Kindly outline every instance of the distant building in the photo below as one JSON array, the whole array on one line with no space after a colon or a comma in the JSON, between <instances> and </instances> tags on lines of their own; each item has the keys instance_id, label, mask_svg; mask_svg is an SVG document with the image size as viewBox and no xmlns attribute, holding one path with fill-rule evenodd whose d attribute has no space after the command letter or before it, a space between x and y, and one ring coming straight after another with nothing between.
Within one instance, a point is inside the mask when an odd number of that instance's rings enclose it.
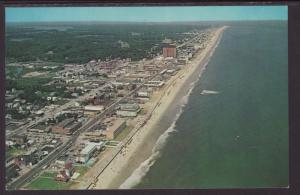
<instances>
[{"instance_id":1,"label":"distant building","mask_svg":"<svg viewBox=\"0 0 300 195\"><path fill-rule=\"evenodd\" d=\"M24 154L20 155L19 156L15 158L15 162L18 166L23 165L33 165L37 163L39 159L40 155L40 152L36 149L38 148L32 148L32 149L28 151Z\"/></svg>"},{"instance_id":2,"label":"distant building","mask_svg":"<svg viewBox=\"0 0 300 195\"><path fill-rule=\"evenodd\" d=\"M55 146L53 145L45 145L43 146L42 146L41 150L44 154L48 154L52 152L55 148Z\"/></svg>"},{"instance_id":3,"label":"distant building","mask_svg":"<svg viewBox=\"0 0 300 195\"><path fill-rule=\"evenodd\" d=\"M75 168L73 166L72 162L69 162L65 164L64 169L66 173L66 174L68 177L72 177L75 172Z\"/></svg>"},{"instance_id":4,"label":"distant building","mask_svg":"<svg viewBox=\"0 0 300 195\"><path fill-rule=\"evenodd\" d=\"M27 141L27 135L23 134L21 135L17 135L13 136L12 141L19 145L25 144Z\"/></svg>"},{"instance_id":5,"label":"distant building","mask_svg":"<svg viewBox=\"0 0 300 195\"><path fill-rule=\"evenodd\" d=\"M163 46L163 56L164 58L171 57L176 58L176 47L175 45L171 45L167 44Z\"/></svg>"},{"instance_id":6,"label":"distant building","mask_svg":"<svg viewBox=\"0 0 300 195\"><path fill-rule=\"evenodd\" d=\"M45 125L45 122L41 122L32 126L27 129L28 132L32 132L41 133L50 132L51 128L51 126L49 126Z\"/></svg>"},{"instance_id":7,"label":"distant building","mask_svg":"<svg viewBox=\"0 0 300 195\"><path fill-rule=\"evenodd\" d=\"M96 106L92 105L88 105L84 107L84 115L89 115L93 116L100 112L104 110L104 106L98 105Z\"/></svg>"},{"instance_id":8,"label":"distant building","mask_svg":"<svg viewBox=\"0 0 300 195\"><path fill-rule=\"evenodd\" d=\"M69 176L68 178L68 176L64 170L60 170L62 171L58 171L60 172L56 175L55 180L56 181L64 182L68 182L70 178Z\"/></svg>"},{"instance_id":9,"label":"distant building","mask_svg":"<svg viewBox=\"0 0 300 195\"><path fill-rule=\"evenodd\" d=\"M146 87L150 87L159 88L163 86L164 84L164 82L162 81L148 81L145 85Z\"/></svg>"},{"instance_id":10,"label":"distant building","mask_svg":"<svg viewBox=\"0 0 300 195\"><path fill-rule=\"evenodd\" d=\"M71 177L72 177L75 172L75 168L73 167L72 162L69 162L64 165L64 169L58 172L58 173L54 179L57 181L66 182L68 182Z\"/></svg>"},{"instance_id":11,"label":"distant building","mask_svg":"<svg viewBox=\"0 0 300 195\"><path fill-rule=\"evenodd\" d=\"M138 93L137 91L137 96L140 97L147 97L148 98L149 96L149 92L143 91L139 91Z\"/></svg>"},{"instance_id":12,"label":"distant building","mask_svg":"<svg viewBox=\"0 0 300 195\"><path fill-rule=\"evenodd\" d=\"M168 74L173 76L174 75L177 73L175 69L169 69L165 72Z\"/></svg>"},{"instance_id":13,"label":"distant building","mask_svg":"<svg viewBox=\"0 0 300 195\"><path fill-rule=\"evenodd\" d=\"M72 64L65 64L64 67L64 69L68 71L73 70L75 69L76 65Z\"/></svg>"},{"instance_id":14,"label":"distant building","mask_svg":"<svg viewBox=\"0 0 300 195\"><path fill-rule=\"evenodd\" d=\"M55 163L61 165L65 165L69 158L67 155L63 155L65 156L61 156L57 159L56 159Z\"/></svg>"},{"instance_id":15,"label":"distant building","mask_svg":"<svg viewBox=\"0 0 300 195\"><path fill-rule=\"evenodd\" d=\"M124 117L134 117L138 115L136 114L138 114L140 110L140 106L136 103L120 103L119 105L119 109L116 114L119 116Z\"/></svg>"},{"instance_id":16,"label":"distant building","mask_svg":"<svg viewBox=\"0 0 300 195\"><path fill-rule=\"evenodd\" d=\"M126 121L122 119L115 119L111 121L109 121L110 125L109 123L106 133L106 138L109 139L115 139L117 135L121 133L126 127Z\"/></svg>"},{"instance_id":17,"label":"distant building","mask_svg":"<svg viewBox=\"0 0 300 195\"><path fill-rule=\"evenodd\" d=\"M53 127L52 126L52 131L53 133L66 134L68 135L71 134L81 126L81 123L80 122L76 122L75 119L71 118L67 119L66 119L62 121L58 124Z\"/></svg>"},{"instance_id":18,"label":"distant building","mask_svg":"<svg viewBox=\"0 0 300 195\"><path fill-rule=\"evenodd\" d=\"M44 115L44 111L40 110L39 110L34 113L38 116L40 116Z\"/></svg>"},{"instance_id":19,"label":"distant building","mask_svg":"<svg viewBox=\"0 0 300 195\"><path fill-rule=\"evenodd\" d=\"M111 70L117 67L117 66L116 62L112 61L107 61L109 62L101 62L100 64L100 68L103 69L107 70Z\"/></svg>"},{"instance_id":20,"label":"distant building","mask_svg":"<svg viewBox=\"0 0 300 195\"><path fill-rule=\"evenodd\" d=\"M98 150L102 148L104 144L104 142L99 142L101 143L88 143L85 147L80 153L79 155L76 159L77 162L82 163L88 163L86 162L90 159L97 149L98 149Z\"/></svg>"}]
</instances>

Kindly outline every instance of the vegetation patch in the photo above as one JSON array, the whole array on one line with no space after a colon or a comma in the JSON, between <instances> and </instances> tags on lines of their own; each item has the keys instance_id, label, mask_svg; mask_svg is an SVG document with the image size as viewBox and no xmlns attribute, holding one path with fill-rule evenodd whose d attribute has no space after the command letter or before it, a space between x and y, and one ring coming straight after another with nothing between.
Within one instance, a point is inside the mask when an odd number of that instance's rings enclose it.
<instances>
[{"instance_id":1,"label":"vegetation patch","mask_svg":"<svg viewBox=\"0 0 300 195\"><path fill-rule=\"evenodd\" d=\"M129 133L133 128L133 127L134 126L130 125L128 126L118 135L117 136L115 140L118 141L120 141L124 139Z\"/></svg>"},{"instance_id":2,"label":"vegetation patch","mask_svg":"<svg viewBox=\"0 0 300 195\"><path fill-rule=\"evenodd\" d=\"M66 182L68 183L63 182L59 182L54 180L56 173L48 172L43 172L39 177L34 180L28 185L26 187L27 189L34 190L60 190L69 189L69 188L72 184L72 182Z\"/></svg>"}]
</instances>

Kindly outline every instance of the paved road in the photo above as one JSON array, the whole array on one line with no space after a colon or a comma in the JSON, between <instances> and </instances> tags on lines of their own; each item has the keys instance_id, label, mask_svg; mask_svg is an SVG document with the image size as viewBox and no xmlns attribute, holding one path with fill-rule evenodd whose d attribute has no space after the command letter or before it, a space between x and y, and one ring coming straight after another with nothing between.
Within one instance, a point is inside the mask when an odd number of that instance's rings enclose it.
<instances>
[{"instance_id":1,"label":"paved road","mask_svg":"<svg viewBox=\"0 0 300 195\"><path fill-rule=\"evenodd\" d=\"M11 190L15 190L20 188L25 184L31 181L34 177L36 175L41 171L43 166L50 164L57 158L63 154L69 149L79 136L83 132L91 128L96 125L99 120L107 114L114 110L115 106L121 101L129 97L135 93L144 86L144 84L156 77L160 73L158 73L145 80L142 84L125 96L121 98L112 104L108 107L101 113L85 124L71 136L71 138L63 145L50 154L44 159L39 162L35 167L25 174L21 176L7 186L7 189ZM113 153L107 163L102 166L99 170L96 175L99 176L115 157L120 153L123 146L127 144L130 140L138 131L151 116L152 112L146 116L148 117L143 124L139 124L126 138L123 143L125 143L120 145ZM106 85L101 87L94 90L87 94L69 102L61 106L57 109L51 113L55 113L59 112L75 103L78 100L86 98L97 90L105 87ZM32 122L24 128L25 127L7 136L11 136L26 130L26 127L30 127L32 125L42 121L49 117L50 113L46 113L45 116L37 121ZM93 187L90 185L95 184L96 178L89 178L86 182L88 188ZM180 47L194 40L199 36L194 37L194 38L179 46ZM164 68L160 69L163 70Z\"/></svg>"},{"instance_id":2,"label":"paved road","mask_svg":"<svg viewBox=\"0 0 300 195\"><path fill-rule=\"evenodd\" d=\"M62 111L67 108L72 106L75 105L75 102L84 100L86 98L94 94L98 91L104 88L107 85L105 85L94 89L88 93L75 99L70 100L70 101L65 104L58 107L51 111L46 112L43 117L38 119L39 120L32 121L29 123L18 128L13 131L7 133L6 135L6 139L10 139L12 137L17 134L21 134L25 132L26 132L26 130L32 126L41 122L49 118L54 114L52 113L57 113Z\"/></svg>"},{"instance_id":3,"label":"paved road","mask_svg":"<svg viewBox=\"0 0 300 195\"><path fill-rule=\"evenodd\" d=\"M93 127L93 126L97 124L97 121L103 117L107 114L114 110L115 106L121 101L129 97L135 93L144 86L144 84L150 80L151 80L156 77L159 73L152 76L135 89L125 96L121 98L112 104L108 107L101 113L83 125L80 129L76 131L66 143L52 153L48 155L45 159L41 160L35 167L25 174L21 176L14 181L7 185L7 189L10 190L16 190L20 188L24 185L32 180L36 174L37 174L41 171L43 166L50 164L57 158L63 154L69 149L79 136L81 133Z\"/></svg>"}]
</instances>

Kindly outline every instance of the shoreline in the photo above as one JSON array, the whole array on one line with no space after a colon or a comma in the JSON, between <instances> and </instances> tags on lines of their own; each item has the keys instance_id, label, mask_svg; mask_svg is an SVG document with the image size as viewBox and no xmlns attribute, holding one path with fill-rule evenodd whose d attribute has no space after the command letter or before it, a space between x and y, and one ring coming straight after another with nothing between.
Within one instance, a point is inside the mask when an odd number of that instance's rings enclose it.
<instances>
[{"instance_id":1,"label":"shoreline","mask_svg":"<svg viewBox=\"0 0 300 195\"><path fill-rule=\"evenodd\" d=\"M193 85L200 77L221 38L223 32L226 27L222 27L215 30L205 49L194 55L196 55L190 64L188 64L173 77L167 81L165 86L159 94L160 96L150 103L154 104L144 126L141 127L131 138L128 144L126 144L121 151L111 162L97 178L97 181L91 189L116 189L120 187L127 189L132 187L139 183L140 179L146 174L149 169L155 162L152 158L160 155L159 152L155 150L157 144L161 138L165 141L167 134L175 129L171 127L174 126L177 119L181 113L177 113L175 121L161 132L156 130L162 116L164 116L168 110L172 110L171 106L175 101L179 93L183 90L185 85ZM138 178L134 178L138 171L138 169L143 169L143 174ZM192 91L193 87L190 87L189 91L182 97L188 98L190 92ZM182 105L178 105L182 110ZM97 169L97 167L93 167L91 169ZM190 78L196 76L198 78ZM133 178L133 182L129 180ZM192 79L194 81L188 81Z\"/></svg>"}]
</instances>

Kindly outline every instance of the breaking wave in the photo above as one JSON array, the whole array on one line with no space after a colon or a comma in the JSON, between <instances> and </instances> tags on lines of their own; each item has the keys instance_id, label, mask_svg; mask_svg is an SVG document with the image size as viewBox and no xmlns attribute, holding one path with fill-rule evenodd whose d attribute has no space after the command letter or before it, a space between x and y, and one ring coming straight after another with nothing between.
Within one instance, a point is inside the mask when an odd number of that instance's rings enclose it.
<instances>
[{"instance_id":1,"label":"breaking wave","mask_svg":"<svg viewBox=\"0 0 300 195\"><path fill-rule=\"evenodd\" d=\"M167 142L168 137L174 132L176 132L176 123L183 111L184 106L188 103L188 100L191 93L194 87L195 82L194 82L190 85L191 87L186 95L182 97L181 101L180 102L181 104L180 111L176 114L175 119L167 130L161 135L160 136L156 142L152 150L152 152L149 158L140 164L140 166L136 169L134 171L120 186L119 189L129 189L139 184L143 177L145 176L152 166L161 155L161 151Z\"/></svg>"},{"instance_id":2,"label":"breaking wave","mask_svg":"<svg viewBox=\"0 0 300 195\"><path fill-rule=\"evenodd\" d=\"M222 33L215 45L204 64L199 73L197 79L190 83L190 86L188 91L187 94L182 97L180 103L180 110L176 115L174 120L168 129L161 135L160 136L156 142L152 150L150 157L140 164L140 166L134 170L132 174L119 186L119 189L128 189L132 188L138 184L139 184L142 179L147 173L161 155L161 151L166 144L169 136L176 131L175 126L176 128L176 123L183 111L183 109L188 102L190 95L194 88L196 83L197 83L206 67L215 50L219 44L222 36Z\"/></svg>"},{"instance_id":3,"label":"breaking wave","mask_svg":"<svg viewBox=\"0 0 300 195\"><path fill-rule=\"evenodd\" d=\"M170 133L174 132L176 131L175 126L175 122L173 122L171 126L160 136L155 144L154 148L152 149L152 153L150 157L146 160L140 164L140 166L136 169L134 171L131 175L131 176L126 179L124 183L120 185L119 189L129 189L133 187L138 184L141 180L147 173L150 169L151 167L160 156L161 154L161 149L165 146L167 138L169 137Z\"/></svg>"}]
</instances>

